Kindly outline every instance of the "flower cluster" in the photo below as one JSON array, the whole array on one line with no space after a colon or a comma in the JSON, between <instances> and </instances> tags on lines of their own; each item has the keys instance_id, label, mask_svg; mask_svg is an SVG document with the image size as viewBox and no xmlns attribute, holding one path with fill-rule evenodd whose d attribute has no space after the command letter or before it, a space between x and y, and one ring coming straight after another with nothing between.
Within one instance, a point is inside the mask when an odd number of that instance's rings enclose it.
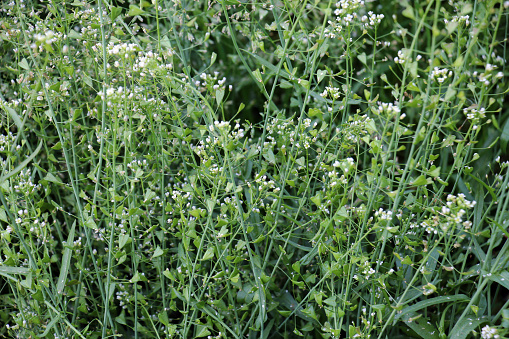
<instances>
[{"instance_id":1,"label":"flower cluster","mask_svg":"<svg viewBox=\"0 0 509 339\"><path fill-rule=\"evenodd\" d=\"M378 107L375 108L375 113L378 114L382 114L388 117L388 118L392 118L400 114L401 110L398 103L390 103L378 102ZM400 118L404 118L405 117L404 113Z\"/></svg>"},{"instance_id":2,"label":"flower cluster","mask_svg":"<svg viewBox=\"0 0 509 339\"><path fill-rule=\"evenodd\" d=\"M200 80L196 80L194 83L197 88L202 92L208 91L215 96L216 90L223 89L224 91L227 78L225 77L218 79L219 73L217 71L212 74L202 73L200 75ZM230 85L228 90L232 91L234 86Z\"/></svg>"},{"instance_id":3,"label":"flower cluster","mask_svg":"<svg viewBox=\"0 0 509 339\"><path fill-rule=\"evenodd\" d=\"M431 72L430 77L434 80L438 81L440 84L444 82L449 78L453 76L453 72L452 71L445 68L434 67L433 71Z\"/></svg>"},{"instance_id":4,"label":"flower cluster","mask_svg":"<svg viewBox=\"0 0 509 339\"><path fill-rule=\"evenodd\" d=\"M366 29L375 27L380 24L385 15L381 14L375 14L371 11L369 11L368 14L361 17L361 21Z\"/></svg>"},{"instance_id":5,"label":"flower cluster","mask_svg":"<svg viewBox=\"0 0 509 339\"><path fill-rule=\"evenodd\" d=\"M473 123L477 123L482 119L486 117L486 108L482 107L478 109L476 105L474 105L463 109L464 114L466 115L467 119L472 121Z\"/></svg>"},{"instance_id":6,"label":"flower cluster","mask_svg":"<svg viewBox=\"0 0 509 339\"><path fill-rule=\"evenodd\" d=\"M499 339L500 337L496 328L491 327L488 325L487 325L483 327L481 331L481 338L484 339Z\"/></svg>"},{"instance_id":7,"label":"flower cluster","mask_svg":"<svg viewBox=\"0 0 509 339\"><path fill-rule=\"evenodd\" d=\"M451 20L444 19L444 23L446 24L451 23L465 23L465 26L469 26L470 24L470 16L468 15L464 15L462 16L453 16Z\"/></svg>"},{"instance_id":8,"label":"flower cluster","mask_svg":"<svg viewBox=\"0 0 509 339\"><path fill-rule=\"evenodd\" d=\"M14 143L16 139L16 137L12 132L8 131L6 135L2 134L0 136L0 152L12 151L10 149Z\"/></svg>"},{"instance_id":9,"label":"flower cluster","mask_svg":"<svg viewBox=\"0 0 509 339\"><path fill-rule=\"evenodd\" d=\"M403 50L399 50L397 54L397 57L394 58L394 62L398 64L404 64L408 61L412 61L411 60L408 54L409 54L409 51L405 49Z\"/></svg>"},{"instance_id":10,"label":"flower cluster","mask_svg":"<svg viewBox=\"0 0 509 339\"><path fill-rule=\"evenodd\" d=\"M335 100L336 100L339 98L340 94L340 89L336 87L328 86L327 86L323 92L319 95L323 98L325 98L329 97Z\"/></svg>"},{"instance_id":11,"label":"flower cluster","mask_svg":"<svg viewBox=\"0 0 509 339\"><path fill-rule=\"evenodd\" d=\"M472 73L475 78L476 76L478 81L482 84L486 86L488 86L492 83L494 83L505 76L503 72L499 72L495 73L494 71L499 68L498 66L493 64L487 63L485 68L485 72L478 73L480 72L476 71Z\"/></svg>"},{"instance_id":12,"label":"flower cluster","mask_svg":"<svg viewBox=\"0 0 509 339\"><path fill-rule=\"evenodd\" d=\"M379 208L379 210L375 212L375 217L376 217L380 220L392 220L393 218L393 212L389 210L387 211L386 212L383 208Z\"/></svg>"},{"instance_id":13,"label":"flower cluster","mask_svg":"<svg viewBox=\"0 0 509 339\"><path fill-rule=\"evenodd\" d=\"M356 143L360 142L370 135L377 131L376 127L375 122L372 118L367 115L355 115L350 117L349 118L349 122L345 126L345 128L341 129L337 128L336 132L338 136L340 135L344 137L344 140L350 143Z\"/></svg>"}]
</instances>

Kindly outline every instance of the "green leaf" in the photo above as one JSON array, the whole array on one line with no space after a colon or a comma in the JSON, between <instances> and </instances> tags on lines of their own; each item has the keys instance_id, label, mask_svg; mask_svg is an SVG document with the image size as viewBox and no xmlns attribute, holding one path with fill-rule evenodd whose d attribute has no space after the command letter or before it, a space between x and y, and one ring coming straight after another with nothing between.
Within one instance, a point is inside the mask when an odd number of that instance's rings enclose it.
<instances>
[{"instance_id":1,"label":"green leaf","mask_svg":"<svg viewBox=\"0 0 509 339\"><path fill-rule=\"evenodd\" d=\"M315 196L311 197L311 201L318 207L321 207L321 203L322 199L321 192L318 192Z\"/></svg>"},{"instance_id":2,"label":"green leaf","mask_svg":"<svg viewBox=\"0 0 509 339\"><path fill-rule=\"evenodd\" d=\"M422 315L413 312L411 313L407 313L403 318L404 323L420 336L421 338L430 339L439 339L439 332L427 319L422 317Z\"/></svg>"},{"instance_id":3,"label":"green leaf","mask_svg":"<svg viewBox=\"0 0 509 339\"><path fill-rule=\"evenodd\" d=\"M5 222L7 223L8 221L4 206L0 206L0 220Z\"/></svg>"},{"instance_id":4,"label":"green leaf","mask_svg":"<svg viewBox=\"0 0 509 339\"><path fill-rule=\"evenodd\" d=\"M308 116L310 117L314 117L317 116L321 119L323 115L322 111L320 109L316 108L310 108L308 112Z\"/></svg>"},{"instance_id":5,"label":"green leaf","mask_svg":"<svg viewBox=\"0 0 509 339\"><path fill-rule=\"evenodd\" d=\"M420 186L428 184L428 181L424 175L421 175L410 184L413 186Z\"/></svg>"},{"instance_id":6,"label":"green leaf","mask_svg":"<svg viewBox=\"0 0 509 339\"><path fill-rule=\"evenodd\" d=\"M320 83L323 79L327 73L327 71L323 70L318 70L317 73L317 83Z\"/></svg>"},{"instance_id":7,"label":"green leaf","mask_svg":"<svg viewBox=\"0 0 509 339\"><path fill-rule=\"evenodd\" d=\"M449 338L452 339L465 339L470 336L471 332L477 328L483 323L489 320L486 318L473 318L467 317L469 318L464 318L457 322L452 330L451 330Z\"/></svg>"},{"instance_id":8,"label":"green leaf","mask_svg":"<svg viewBox=\"0 0 509 339\"><path fill-rule=\"evenodd\" d=\"M87 75L83 73L82 76L83 80L89 87L93 88L93 85L92 78Z\"/></svg>"},{"instance_id":9,"label":"green leaf","mask_svg":"<svg viewBox=\"0 0 509 339\"><path fill-rule=\"evenodd\" d=\"M252 72L252 73L256 80L260 83L262 83L263 82L261 72L260 73L259 69L257 69Z\"/></svg>"},{"instance_id":10,"label":"green leaf","mask_svg":"<svg viewBox=\"0 0 509 339\"><path fill-rule=\"evenodd\" d=\"M89 216L85 221L85 226L90 228L96 230L98 229L97 225L94 220L93 217Z\"/></svg>"},{"instance_id":11,"label":"green leaf","mask_svg":"<svg viewBox=\"0 0 509 339\"><path fill-rule=\"evenodd\" d=\"M208 213L212 213L214 209L215 203L216 202L211 199L207 199L206 203L208 211L210 212Z\"/></svg>"},{"instance_id":12,"label":"green leaf","mask_svg":"<svg viewBox=\"0 0 509 339\"><path fill-rule=\"evenodd\" d=\"M42 179L50 182L62 184L62 182L59 178L54 176L53 174L48 172L44 178Z\"/></svg>"},{"instance_id":13,"label":"green leaf","mask_svg":"<svg viewBox=\"0 0 509 339\"><path fill-rule=\"evenodd\" d=\"M116 7L112 6L111 9L110 17L113 23L117 17L121 14L122 10L122 8L120 7Z\"/></svg>"},{"instance_id":14,"label":"green leaf","mask_svg":"<svg viewBox=\"0 0 509 339\"><path fill-rule=\"evenodd\" d=\"M60 296L62 293L64 288L68 273L71 259L71 244L73 244L76 224L76 221L74 221L67 239L65 248L64 249L64 253L62 259L62 264L57 284L57 292Z\"/></svg>"},{"instance_id":15,"label":"green leaf","mask_svg":"<svg viewBox=\"0 0 509 339\"><path fill-rule=\"evenodd\" d=\"M209 336L211 333L207 326L203 325L197 325L197 327L195 337L202 337Z\"/></svg>"},{"instance_id":16,"label":"green leaf","mask_svg":"<svg viewBox=\"0 0 509 339\"><path fill-rule=\"evenodd\" d=\"M507 119L504 124L502 128L502 133L500 137L501 144L502 150L505 152L503 153L507 152L507 146L509 139L509 119Z\"/></svg>"},{"instance_id":17,"label":"green leaf","mask_svg":"<svg viewBox=\"0 0 509 339\"><path fill-rule=\"evenodd\" d=\"M129 281L132 283L136 283L141 280L141 276L138 271L134 274L134 275L132 279Z\"/></svg>"},{"instance_id":18,"label":"green leaf","mask_svg":"<svg viewBox=\"0 0 509 339\"><path fill-rule=\"evenodd\" d=\"M119 237L119 249L121 249L127 244L130 239L130 236L127 234L120 234Z\"/></svg>"},{"instance_id":19,"label":"green leaf","mask_svg":"<svg viewBox=\"0 0 509 339\"><path fill-rule=\"evenodd\" d=\"M144 12L144 11L137 6L135 5L130 5L129 8L129 12L128 10L127 16L133 16L140 15L146 12Z\"/></svg>"},{"instance_id":20,"label":"green leaf","mask_svg":"<svg viewBox=\"0 0 509 339\"><path fill-rule=\"evenodd\" d=\"M0 268L0 274L4 273L7 274L27 274L30 272L29 268L23 267L15 267L11 266L1 265Z\"/></svg>"},{"instance_id":21,"label":"green leaf","mask_svg":"<svg viewBox=\"0 0 509 339\"><path fill-rule=\"evenodd\" d=\"M498 274L494 273L490 273L483 271L481 273L482 275L487 277L491 280L503 286L504 288L509 289L509 273L508 271L504 271Z\"/></svg>"},{"instance_id":22,"label":"green leaf","mask_svg":"<svg viewBox=\"0 0 509 339\"><path fill-rule=\"evenodd\" d=\"M39 336L40 338L44 338L48 335L51 330L60 319L60 315L58 314L56 314L56 317L51 320L46 326L45 331L41 334L39 334Z\"/></svg>"},{"instance_id":23,"label":"green leaf","mask_svg":"<svg viewBox=\"0 0 509 339\"><path fill-rule=\"evenodd\" d=\"M68 37L72 39L81 39L82 37L82 35L74 30L75 29L71 29L68 34Z\"/></svg>"},{"instance_id":24,"label":"green leaf","mask_svg":"<svg viewBox=\"0 0 509 339\"><path fill-rule=\"evenodd\" d=\"M300 273L300 264L298 261L292 264L292 268L293 268L295 272Z\"/></svg>"},{"instance_id":25,"label":"green leaf","mask_svg":"<svg viewBox=\"0 0 509 339\"><path fill-rule=\"evenodd\" d=\"M447 90L445 95L444 100L448 102L456 95L457 92L458 91L454 90L450 85Z\"/></svg>"},{"instance_id":26,"label":"green leaf","mask_svg":"<svg viewBox=\"0 0 509 339\"><path fill-rule=\"evenodd\" d=\"M264 155L267 160L268 161L272 164L274 164L276 163L276 159L274 154L272 150L269 148L268 147L266 156Z\"/></svg>"},{"instance_id":27,"label":"green leaf","mask_svg":"<svg viewBox=\"0 0 509 339\"><path fill-rule=\"evenodd\" d=\"M16 125L18 129L18 131L21 131L23 128L23 123L18 115L15 110L10 107L6 106L4 106L7 111Z\"/></svg>"},{"instance_id":28,"label":"green leaf","mask_svg":"<svg viewBox=\"0 0 509 339\"><path fill-rule=\"evenodd\" d=\"M153 199L156 195L156 193L152 191L149 188L145 193L144 201L147 202Z\"/></svg>"},{"instance_id":29,"label":"green leaf","mask_svg":"<svg viewBox=\"0 0 509 339\"><path fill-rule=\"evenodd\" d=\"M403 308L394 318L394 323L400 318L409 313L413 313L423 309L443 303L461 301L469 301L470 298L462 294L458 294L460 295L442 296L433 298L421 301L414 304L410 306Z\"/></svg>"},{"instance_id":30,"label":"green leaf","mask_svg":"<svg viewBox=\"0 0 509 339\"><path fill-rule=\"evenodd\" d=\"M343 206L337 210L333 218L338 222L341 222L349 218L348 212L345 207L346 206Z\"/></svg>"},{"instance_id":31,"label":"green leaf","mask_svg":"<svg viewBox=\"0 0 509 339\"><path fill-rule=\"evenodd\" d=\"M28 63L26 59L24 57L18 64L20 67L26 70L30 70L29 64Z\"/></svg>"},{"instance_id":32,"label":"green leaf","mask_svg":"<svg viewBox=\"0 0 509 339\"><path fill-rule=\"evenodd\" d=\"M212 259L214 256L214 249L213 247L209 247L203 256L201 260L202 261L204 261Z\"/></svg>"},{"instance_id":33,"label":"green leaf","mask_svg":"<svg viewBox=\"0 0 509 339\"><path fill-rule=\"evenodd\" d=\"M166 35L162 37L160 41L161 47L170 48L171 48L171 44L169 40L168 35L167 37Z\"/></svg>"},{"instance_id":34,"label":"green leaf","mask_svg":"<svg viewBox=\"0 0 509 339\"><path fill-rule=\"evenodd\" d=\"M160 246L157 246L154 252L154 253L151 258L152 259L156 258L163 255L164 253L164 252L161 248Z\"/></svg>"},{"instance_id":35,"label":"green leaf","mask_svg":"<svg viewBox=\"0 0 509 339\"><path fill-rule=\"evenodd\" d=\"M126 311L122 310L121 314L115 318L115 321L123 325L127 325L125 318L125 312Z\"/></svg>"},{"instance_id":36,"label":"green leaf","mask_svg":"<svg viewBox=\"0 0 509 339\"><path fill-rule=\"evenodd\" d=\"M158 318L161 323L166 326L169 326L169 321L168 317L167 312L163 311L163 312L158 313Z\"/></svg>"},{"instance_id":37,"label":"green leaf","mask_svg":"<svg viewBox=\"0 0 509 339\"><path fill-rule=\"evenodd\" d=\"M116 287L116 283L110 283L108 290L108 300L111 300ZM106 288L106 283L105 286Z\"/></svg>"},{"instance_id":38,"label":"green leaf","mask_svg":"<svg viewBox=\"0 0 509 339\"><path fill-rule=\"evenodd\" d=\"M298 83L304 88L307 90L311 89L310 88L310 84L309 81L305 80L299 79Z\"/></svg>"},{"instance_id":39,"label":"green leaf","mask_svg":"<svg viewBox=\"0 0 509 339\"><path fill-rule=\"evenodd\" d=\"M215 93L216 101L217 105L220 106L224 97L224 93L225 93L224 89L217 89Z\"/></svg>"},{"instance_id":40,"label":"green leaf","mask_svg":"<svg viewBox=\"0 0 509 339\"><path fill-rule=\"evenodd\" d=\"M239 106L237 113L237 114L241 112L245 107L245 104L243 103L242 102Z\"/></svg>"},{"instance_id":41,"label":"green leaf","mask_svg":"<svg viewBox=\"0 0 509 339\"><path fill-rule=\"evenodd\" d=\"M24 168L25 168L28 163L34 159L37 154L38 154L42 147L43 141L41 140L38 146L31 155L20 164L11 171L4 175L0 177L0 183L1 183L12 176L17 174L19 172Z\"/></svg>"},{"instance_id":42,"label":"green leaf","mask_svg":"<svg viewBox=\"0 0 509 339\"><path fill-rule=\"evenodd\" d=\"M366 54L364 52L360 54L356 57L361 61L362 64L366 65Z\"/></svg>"},{"instance_id":43,"label":"green leaf","mask_svg":"<svg viewBox=\"0 0 509 339\"><path fill-rule=\"evenodd\" d=\"M440 174L440 167L437 167L434 165L433 164L427 172L428 175L435 178L436 176L437 178Z\"/></svg>"}]
</instances>

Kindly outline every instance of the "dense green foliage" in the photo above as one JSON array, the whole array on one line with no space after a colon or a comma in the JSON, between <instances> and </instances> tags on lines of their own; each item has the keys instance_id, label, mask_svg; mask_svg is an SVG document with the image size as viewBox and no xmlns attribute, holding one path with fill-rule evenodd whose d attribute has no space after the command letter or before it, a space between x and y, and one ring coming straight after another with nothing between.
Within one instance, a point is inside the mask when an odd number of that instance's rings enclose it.
<instances>
[{"instance_id":1,"label":"dense green foliage","mask_svg":"<svg viewBox=\"0 0 509 339\"><path fill-rule=\"evenodd\" d=\"M0 337L19 338L198 338L468 338L501 338L509 334L509 198L508 151L509 131L507 48L509 1L361 0L320 1L292 0L256 2L241 0L97 0L13 0L0 3Z\"/></svg>"}]
</instances>

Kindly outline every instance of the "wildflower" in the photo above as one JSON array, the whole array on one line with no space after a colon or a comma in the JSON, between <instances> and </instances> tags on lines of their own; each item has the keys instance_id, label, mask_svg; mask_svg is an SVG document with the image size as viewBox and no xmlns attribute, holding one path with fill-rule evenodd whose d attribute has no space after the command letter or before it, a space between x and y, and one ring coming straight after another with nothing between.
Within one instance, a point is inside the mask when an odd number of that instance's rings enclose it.
<instances>
[{"instance_id":1,"label":"wildflower","mask_svg":"<svg viewBox=\"0 0 509 339\"><path fill-rule=\"evenodd\" d=\"M481 329L481 338L486 339L494 338L497 339L501 337L499 336L501 335L497 334L497 329L493 328L488 325L487 325Z\"/></svg>"}]
</instances>

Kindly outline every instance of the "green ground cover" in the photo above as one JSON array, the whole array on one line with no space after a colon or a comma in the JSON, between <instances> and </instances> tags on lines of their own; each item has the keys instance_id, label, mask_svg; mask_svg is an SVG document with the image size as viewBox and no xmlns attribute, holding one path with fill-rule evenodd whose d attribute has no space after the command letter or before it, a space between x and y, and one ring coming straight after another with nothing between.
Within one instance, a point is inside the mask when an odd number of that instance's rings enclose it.
<instances>
[{"instance_id":1,"label":"green ground cover","mask_svg":"<svg viewBox=\"0 0 509 339\"><path fill-rule=\"evenodd\" d=\"M0 3L0 338L24 338L503 338L509 336L509 203L508 146L509 136L508 73L509 1L363 0L320 1L172 0L51 0L13 0Z\"/></svg>"}]
</instances>

